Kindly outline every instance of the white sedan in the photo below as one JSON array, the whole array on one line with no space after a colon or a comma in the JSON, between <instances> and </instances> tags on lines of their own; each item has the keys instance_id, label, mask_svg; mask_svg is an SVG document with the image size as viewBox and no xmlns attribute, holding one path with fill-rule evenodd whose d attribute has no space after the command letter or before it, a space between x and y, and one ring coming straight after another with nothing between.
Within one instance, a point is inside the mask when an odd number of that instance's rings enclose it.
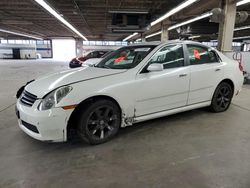
<instances>
[{"instance_id":1,"label":"white sedan","mask_svg":"<svg viewBox=\"0 0 250 188\"><path fill-rule=\"evenodd\" d=\"M221 112L226 111L229 107L233 96L238 94L241 89L243 82L243 74L241 65L236 62L231 60L216 50L198 43L187 41L170 41L166 43L147 43L123 47L110 54L93 67L86 67L50 74L37 79L26 85L22 93L18 98L16 108L19 125L22 130L32 137L39 140L56 142L69 140L69 134L72 130L76 130L81 139L91 144L99 144L109 140L116 135L120 127L123 127L147 120L189 110L208 106L214 112Z\"/></svg>"}]
</instances>

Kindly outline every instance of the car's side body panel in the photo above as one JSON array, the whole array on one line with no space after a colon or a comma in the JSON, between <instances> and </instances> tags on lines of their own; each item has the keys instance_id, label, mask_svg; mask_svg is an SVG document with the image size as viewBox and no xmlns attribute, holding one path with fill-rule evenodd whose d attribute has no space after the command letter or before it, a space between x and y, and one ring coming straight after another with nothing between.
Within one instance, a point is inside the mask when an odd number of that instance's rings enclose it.
<instances>
[{"instance_id":1,"label":"car's side body panel","mask_svg":"<svg viewBox=\"0 0 250 188\"><path fill-rule=\"evenodd\" d=\"M190 65L191 74L190 81L190 87L188 103L189 105L207 101L210 101L215 90L215 89L221 80L223 80L224 74L224 69L225 63L221 62L222 63L214 63L198 65Z\"/></svg>"},{"instance_id":2,"label":"car's side body panel","mask_svg":"<svg viewBox=\"0 0 250 188\"><path fill-rule=\"evenodd\" d=\"M189 89L190 71L190 67L182 67L180 68L166 69L160 72L153 72L138 74L136 78L136 84L138 89L135 95L136 96L135 105L136 112L135 115L140 116L157 112L175 108L186 105L187 103Z\"/></svg>"},{"instance_id":3,"label":"car's side body panel","mask_svg":"<svg viewBox=\"0 0 250 188\"><path fill-rule=\"evenodd\" d=\"M243 84L244 78L243 74L240 70L239 67L239 63L230 59L220 52L218 50L217 52L223 62L226 62L226 66L224 66L224 76L223 80L226 79L228 79L232 81L234 85L234 94L238 94L238 93L241 89Z\"/></svg>"}]
</instances>

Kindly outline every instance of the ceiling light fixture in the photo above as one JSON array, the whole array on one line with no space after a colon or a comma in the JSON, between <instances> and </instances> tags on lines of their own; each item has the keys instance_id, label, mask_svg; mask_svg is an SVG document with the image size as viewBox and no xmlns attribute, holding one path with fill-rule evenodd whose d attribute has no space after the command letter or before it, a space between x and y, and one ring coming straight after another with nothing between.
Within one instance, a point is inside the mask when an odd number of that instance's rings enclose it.
<instances>
[{"instance_id":1,"label":"ceiling light fixture","mask_svg":"<svg viewBox=\"0 0 250 188\"><path fill-rule=\"evenodd\" d=\"M137 33L132 33L134 34L130 35L124 39L122 40L125 41L126 41L137 35L139 33L135 32Z\"/></svg>"},{"instance_id":2,"label":"ceiling light fixture","mask_svg":"<svg viewBox=\"0 0 250 188\"><path fill-rule=\"evenodd\" d=\"M195 18L191 19L181 23L174 25L168 28L170 29L167 30L172 30L184 25L186 25L193 22L206 18L212 15L212 13L210 12L208 12L204 14ZM239 2L235 5L237 6L240 6L245 4L250 3L250 0L243 0ZM246 29L248 29L247 27Z\"/></svg>"},{"instance_id":3,"label":"ceiling light fixture","mask_svg":"<svg viewBox=\"0 0 250 188\"><path fill-rule=\"evenodd\" d=\"M151 26L153 26L161 22L167 18L171 16L185 8L196 2L198 0L189 0L185 1L184 3L182 3L168 12L167 13L156 20L152 22L151 21Z\"/></svg>"},{"instance_id":4,"label":"ceiling light fixture","mask_svg":"<svg viewBox=\"0 0 250 188\"><path fill-rule=\"evenodd\" d=\"M169 31L180 27L184 25L186 25L193 22L206 18L212 15L212 14L213 13L210 12L206 13L202 15L191 19L178 24L172 26L168 28Z\"/></svg>"},{"instance_id":5,"label":"ceiling light fixture","mask_svg":"<svg viewBox=\"0 0 250 188\"><path fill-rule=\"evenodd\" d=\"M154 33L147 36L144 38L150 38L161 34L163 32L161 31Z\"/></svg>"},{"instance_id":6,"label":"ceiling light fixture","mask_svg":"<svg viewBox=\"0 0 250 188\"><path fill-rule=\"evenodd\" d=\"M233 30L236 31L243 30L250 29L250 25L246 26L244 26L236 28Z\"/></svg>"},{"instance_id":7,"label":"ceiling light fixture","mask_svg":"<svg viewBox=\"0 0 250 188\"><path fill-rule=\"evenodd\" d=\"M250 36L244 36L240 37L234 37L233 40L245 39L250 38ZM210 42L218 42L218 40L210 40Z\"/></svg>"},{"instance_id":8,"label":"ceiling light fixture","mask_svg":"<svg viewBox=\"0 0 250 188\"><path fill-rule=\"evenodd\" d=\"M79 36L86 41L88 41L86 37L84 36L74 27L59 14L50 6L43 0L33 0L35 1L45 9L51 14L65 25L75 33Z\"/></svg>"},{"instance_id":9,"label":"ceiling light fixture","mask_svg":"<svg viewBox=\"0 0 250 188\"><path fill-rule=\"evenodd\" d=\"M190 39L194 39L202 37L199 35L195 35L197 36L193 36L187 37Z\"/></svg>"},{"instance_id":10,"label":"ceiling light fixture","mask_svg":"<svg viewBox=\"0 0 250 188\"><path fill-rule=\"evenodd\" d=\"M151 23L151 26L155 25L160 22L176 13L181 10L185 8L195 2L197 1L195 0L188 0L186 1L170 11L161 17ZM211 12L207 12L207 13L183 22L172 26L168 28L169 31L190 23L206 18L212 15L212 13ZM250 0L242 0L236 4L236 6L240 6L245 4L250 3ZM144 38L148 38L161 34L161 31L147 36ZM249 28L244 28L244 29L248 29ZM238 30L242 30L242 29L238 29ZM235 31L237 31L236 29Z\"/></svg>"},{"instance_id":11,"label":"ceiling light fixture","mask_svg":"<svg viewBox=\"0 0 250 188\"><path fill-rule=\"evenodd\" d=\"M250 3L250 0L241 0L243 1L239 1L236 5L236 6L240 6L245 4Z\"/></svg>"},{"instance_id":12,"label":"ceiling light fixture","mask_svg":"<svg viewBox=\"0 0 250 188\"><path fill-rule=\"evenodd\" d=\"M243 39L250 38L250 36L245 36L241 37L235 37L232 39L236 40L239 39Z\"/></svg>"},{"instance_id":13,"label":"ceiling light fixture","mask_svg":"<svg viewBox=\"0 0 250 188\"><path fill-rule=\"evenodd\" d=\"M1 32L7 33L20 36L36 39L39 40L43 40L43 38L34 36L33 35L27 34L16 32L11 31L3 29L0 29L0 33Z\"/></svg>"}]
</instances>

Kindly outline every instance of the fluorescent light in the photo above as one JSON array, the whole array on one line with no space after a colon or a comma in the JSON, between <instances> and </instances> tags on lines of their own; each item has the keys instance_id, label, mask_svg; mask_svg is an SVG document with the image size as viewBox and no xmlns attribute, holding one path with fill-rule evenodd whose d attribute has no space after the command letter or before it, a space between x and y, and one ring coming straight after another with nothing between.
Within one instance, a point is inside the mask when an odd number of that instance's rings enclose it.
<instances>
[{"instance_id":1,"label":"fluorescent light","mask_svg":"<svg viewBox=\"0 0 250 188\"><path fill-rule=\"evenodd\" d=\"M168 12L164 15L151 23L151 26L153 26L162 21L178 12L183 9L189 6L197 1L198 0L189 0L185 1L184 3L182 3Z\"/></svg>"},{"instance_id":2,"label":"fluorescent light","mask_svg":"<svg viewBox=\"0 0 250 188\"><path fill-rule=\"evenodd\" d=\"M35 39L39 40L43 40L43 38L37 37L32 35L16 32L15 32L3 29L0 29L0 32L2 32L16 35L26 37Z\"/></svg>"},{"instance_id":3,"label":"fluorescent light","mask_svg":"<svg viewBox=\"0 0 250 188\"><path fill-rule=\"evenodd\" d=\"M236 28L233 30L236 31L243 30L250 29L250 25L246 26L244 26Z\"/></svg>"},{"instance_id":4,"label":"fluorescent light","mask_svg":"<svg viewBox=\"0 0 250 188\"><path fill-rule=\"evenodd\" d=\"M236 5L236 6L240 6L245 4L250 3L250 0L241 0L243 1L239 1Z\"/></svg>"},{"instance_id":5,"label":"fluorescent light","mask_svg":"<svg viewBox=\"0 0 250 188\"><path fill-rule=\"evenodd\" d=\"M84 36L74 27L60 15L50 6L43 0L33 0L35 1L50 13L65 25L75 33L79 36L86 41L88 41L86 37Z\"/></svg>"},{"instance_id":6,"label":"fluorescent light","mask_svg":"<svg viewBox=\"0 0 250 188\"><path fill-rule=\"evenodd\" d=\"M206 18L212 15L212 14L213 13L210 12L206 13L202 15L191 19L178 24L172 26L168 28L169 31L175 29L184 25L186 25L193 22Z\"/></svg>"},{"instance_id":7,"label":"fluorescent light","mask_svg":"<svg viewBox=\"0 0 250 188\"><path fill-rule=\"evenodd\" d=\"M208 12L204 14L195 18L191 19L181 23L174 25L168 28L170 29L167 30L172 30L181 26L186 25L193 22L206 18L212 15L212 13L210 12ZM237 6L240 6L245 4L250 3L250 0L243 0L239 2L235 5ZM243 29L238 29L241 30ZM248 29L247 27L246 29Z\"/></svg>"},{"instance_id":8,"label":"fluorescent light","mask_svg":"<svg viewBox=\"0 0 250 188\"><path fill-rule=\"evenodd\" d=\"M250 36L244 36L240 37L234 37L233 40L243 39L250 38ZM211 42L218 42L218 40L211 40Z\"/></svg>"},{"instance_id":9,"label":"fluorescent light","mask_svg":"<svg viewBox=\"0 0 250 188\"><path fill-rule=\"evenodd\" d=\"M137 35L139 33L135 32L137 33L132 33L134 34L130 35L124 39L122 40L125 41L126 41L133 37Z\"/></svg>"},{"instance_id":10,"label":"fluorescent light","mask_svg":"<svg viewBox=\"0 0 250 188\"><path fill-rule=\"evenodd\" d=\"M244 36L242 37L236 37L232 38L235 40L240 39L250 38L250 36Z\"/></svg>"},{"instance_id":11,"label":"fluorescent light","mask_svg":"<svg viewBox=\"0 0 250 188\"><path fill-rule=\"evenodd\" d=\"M187 37L190 39L194 39L202 37L199 35L195 35L197 36L193 36Z\"/></svg>"},{"instance_id":12,"label":"fluorescent light","mask_svg":"<svg viewBox=\"0 0 250 188\"><path fill-rule=\"evenodd\" d=\"M161 34L163 32L161 31L154 33L147 36L144 38L150 38Z\"/></svg>"}]
</instances>

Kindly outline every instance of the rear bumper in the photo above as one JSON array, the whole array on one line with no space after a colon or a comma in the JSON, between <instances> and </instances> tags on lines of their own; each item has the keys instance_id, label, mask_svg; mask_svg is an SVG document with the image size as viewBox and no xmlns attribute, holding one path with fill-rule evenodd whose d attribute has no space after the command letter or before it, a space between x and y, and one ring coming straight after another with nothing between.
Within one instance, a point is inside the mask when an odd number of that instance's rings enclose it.
<instances>
[{"instance_id":1,"label":"rear bumper","mask_svg":"<svg viewBox=\"0 0 250 188\"><path fill-rule=\"evenodd\" d=\"M242 75L241 74L238 78L236 83L234 83L235 85L235 89L234 93L236 96L241 92L244 82L244 76Z\"/></svg>"},{"instance_id":2,"label":"rear bumper","mask_svg":"<svg viewBox=\"0 0 250 188\"><path fill-rule=\"evenodd\" d=\"M16 106L16 113L18 117L18 124L19 126L25 133L34 138L41 141L58 142L62 142L67 140L67 128L68 120L73 110L64 110L61 108L55 108L51 110L41 111L37 110L37 105L38 105L40 101L36 101L32 107L30 107L26 106L19 102L19 100L18 99Z\"/></svg>"}]
</instances>

